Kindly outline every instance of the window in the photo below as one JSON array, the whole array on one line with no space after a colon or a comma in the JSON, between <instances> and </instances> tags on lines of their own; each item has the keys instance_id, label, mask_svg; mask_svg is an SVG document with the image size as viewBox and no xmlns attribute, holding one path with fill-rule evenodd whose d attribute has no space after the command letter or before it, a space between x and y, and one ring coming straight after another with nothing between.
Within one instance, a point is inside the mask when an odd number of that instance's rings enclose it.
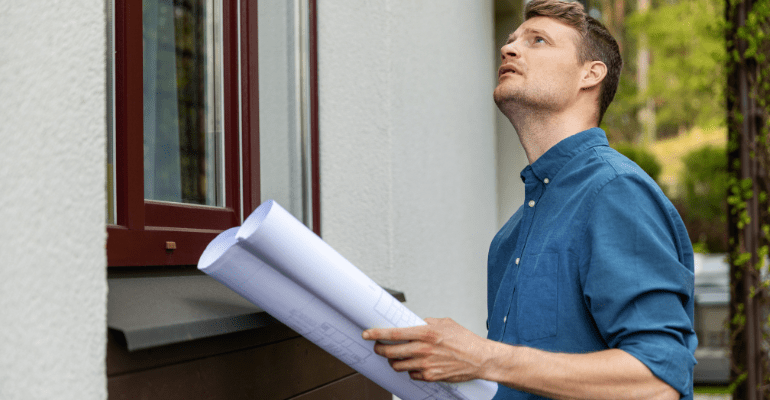
<instances>
[{"instance_id":1,"label":"window","mask_svg":"<svg viewBox=\"0 0 770 400\"><path fill-rule=\"evenodd\" d=\"M108 266L133 266L195 265L205 246L222 230L239 225L245 216L266 198L274 198L319 233L320 219L318 215L317 120L315 69L315 1L255 2L244 0L114 0L109 31L113 38L108 67L108 116L107 212L108 218Z\"/></svg>"}]
</instances>

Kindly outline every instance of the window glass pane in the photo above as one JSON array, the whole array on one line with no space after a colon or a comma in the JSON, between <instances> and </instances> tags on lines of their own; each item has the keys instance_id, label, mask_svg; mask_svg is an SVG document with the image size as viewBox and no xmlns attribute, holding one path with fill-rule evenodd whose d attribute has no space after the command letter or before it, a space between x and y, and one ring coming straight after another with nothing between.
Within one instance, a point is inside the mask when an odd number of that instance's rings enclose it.
<instances>
[{"instance_id":1,"label":"window glass pane","mask_svg":"<svg viewBox=\"0 0 770 400\"><path fill-rule=\"evenodd\" d=\"M309 106L307 92L307 42L308 38L307 21L307 6L305 0L288 1L258 1L259 75L260 188L262 200L273 199L306 224L310 224L310 203L308 197L311 193L309 177Z\"/></svg>"},{"instance_id":2,"label":"window glass pane","mask_svg":"<svg viewBox=\"0 0 770 400\"><path fill-rule=\"evenodd\" d=\"M144 187L145 199L219 206L224 205L222 168L223 130L222 114L221 43L221 0L143 0L143 85L144 107Z\"/></svg>"}]
</instances>

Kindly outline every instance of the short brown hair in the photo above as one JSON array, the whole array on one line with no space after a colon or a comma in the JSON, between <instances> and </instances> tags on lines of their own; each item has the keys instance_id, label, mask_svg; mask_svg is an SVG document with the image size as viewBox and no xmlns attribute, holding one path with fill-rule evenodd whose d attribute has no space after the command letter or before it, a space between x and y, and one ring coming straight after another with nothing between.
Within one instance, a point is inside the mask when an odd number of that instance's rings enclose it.
<instances>
[{"instance_id":1,"label":"short brown hair","mask_svg":"<svg viewBox=\"0 0 770 400\"><path fill-rule=\"evenodd\" d=\"M599 116L597 124L601 123L604 113L613 99L617 89L623 62L620 53L618 44L604 25L586 13L582 4L578 2L569 2L558 0L532 0L525 6L525 20L538 16L553 18L572 27L578 31L581 39L577 44L578 60L581 64L590 61L602 61L607 67L607 74L601 84L599 104Z\"/></svg>"}]
</instances>

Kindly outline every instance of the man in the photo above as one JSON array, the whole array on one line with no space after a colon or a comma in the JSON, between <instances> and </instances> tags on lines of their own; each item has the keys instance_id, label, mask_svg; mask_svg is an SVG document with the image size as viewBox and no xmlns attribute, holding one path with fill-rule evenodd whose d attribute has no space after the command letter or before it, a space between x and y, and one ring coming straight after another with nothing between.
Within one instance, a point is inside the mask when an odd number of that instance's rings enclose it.
<instances>
[{"instance_id":1,"label":"man","mask_svg":"<svg viewBox=\"0 0 770 400\"><path fill-rule=\"evenodd\" d=\"M680 216L653 181L632 162L609 147L604 132L597 127L616 90L622 63L616 42L601 24L586 15L581 5L553 0L532 0L525 9L525 20L501 49L502 63L493 99L515 127L530 164L521 174L525 186L526 201L494 238L488 257L488 339L481 338L449 319L428 319L426 326L398 329L374 329L363 332L364 339L378 340L374 351L388 358L395 371L407 371L416 380L456 382L479 378L501 383L495 399L553 398L558 399L692 399L693 353L697 343L693 329L693 252Z\"/></svg>"}]
</instances>

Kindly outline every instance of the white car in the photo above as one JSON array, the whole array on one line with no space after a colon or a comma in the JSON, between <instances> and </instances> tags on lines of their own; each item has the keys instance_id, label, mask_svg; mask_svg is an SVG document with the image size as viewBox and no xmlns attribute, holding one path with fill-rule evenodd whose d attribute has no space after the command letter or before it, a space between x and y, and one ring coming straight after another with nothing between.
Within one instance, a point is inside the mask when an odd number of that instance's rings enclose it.
<instances>
[{"instance_id":1,"label":"white car","mask_svg":"<svg viewBox=\"0 0 770 400\"><path fill-rule=\"evenodd\" d=\"M699 342L695 355L698 362L694 371L694 384L729 384L729 332L728 328L730 292L729 265L726 254L704 254L696 253L694 262L695 276L695 328Z\"/></svg>"}]
</instances>

